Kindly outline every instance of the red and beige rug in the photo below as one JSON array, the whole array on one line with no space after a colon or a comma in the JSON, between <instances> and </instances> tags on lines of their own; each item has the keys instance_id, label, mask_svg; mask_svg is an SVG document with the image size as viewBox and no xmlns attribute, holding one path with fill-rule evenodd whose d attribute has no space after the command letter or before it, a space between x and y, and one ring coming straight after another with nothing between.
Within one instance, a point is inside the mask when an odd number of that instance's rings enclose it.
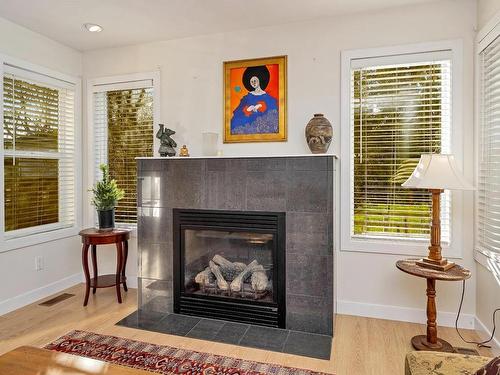
<instances>
[{"instance_id":1,"label":"red and beige rug","mask_svg":"<svg viewBox=\"0 0 500 375\"><path fill-rule=\"evenodd\" d=\"M47 349L81 356L162 374L211 375L262 375L266 374L283 375L325 375L327 374L307 370L257 362L182 349L167 346L163 346L111 336L82 331L71 331L45 347Z\"/></svg>"}]
</instances>

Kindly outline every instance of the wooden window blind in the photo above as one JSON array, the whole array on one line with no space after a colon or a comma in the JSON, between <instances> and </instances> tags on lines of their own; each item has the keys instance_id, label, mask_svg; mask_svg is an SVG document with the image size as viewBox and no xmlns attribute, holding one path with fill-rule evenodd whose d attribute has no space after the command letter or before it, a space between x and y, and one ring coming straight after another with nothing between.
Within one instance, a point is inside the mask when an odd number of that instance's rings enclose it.
<instances>
[{"instance_id":1,"label":"wooden window blind","mask_svg":"<svg viewBox=\"0 0 500 375\"><path fill-rule=\"evenodd\" d=\"M400 186L412 173L422 153L433 153L448 152L450 140L451 62L443 61L351 68L351 118L352 126L351 183L353 195L351 205L351 237L420 239L430 237L431 197L428 191L420 189L405 189ZM445 193L442 205L442 241L447 244L450 240L450 196Z\"/></svg>"},{"instance_id":2,"label":"wooden window blind","mask_svg":"<svg viewBox=\"0 0 500 375\"><path fill-rule=\"evenodd\" d=\"M96 150L95 167L97 180L102 177L98 168L99 163L108 163L111 176L116 179L118 186L125 190L125 197L119 202L115 212L117 223L128 224L134 224L137 220L137 182L136 157L144 157L153 156L153 89L150 84L139 88L136 83L135 88L105 91L95 92L93 97L94 105L94 129Z\"/></svg>"},{"instance_id":3,"label":"wooden window blind","mask_svg":"<svg viewBox=\"0 0 500 375\"><path fill-rule=\"evenodd\" d=\"M75 93L72 85L52 79L54 85L31 78L26 78L24 70L17 68L6 66L3 82L4 180L4 227L7 237L16 237L28 234L53 230L73 226L76 220L75 193ZM29 71L28 76L33 77L33 73Z\"/></svg>"},{"instance_id":4,"label":"wooden window blind","mask_svg":"<svg viewBox=\"0 0 500 375\"><path fill-rule=\"evenodd\" d=\"M476 224L477 228L476 246L478 250L492 256L500 261L500 36L497 36L480 54L481 84L480 119L478 137L479 143L478 164L478 183L476 196L477 212Z\"/></svg>"}]
</instances>

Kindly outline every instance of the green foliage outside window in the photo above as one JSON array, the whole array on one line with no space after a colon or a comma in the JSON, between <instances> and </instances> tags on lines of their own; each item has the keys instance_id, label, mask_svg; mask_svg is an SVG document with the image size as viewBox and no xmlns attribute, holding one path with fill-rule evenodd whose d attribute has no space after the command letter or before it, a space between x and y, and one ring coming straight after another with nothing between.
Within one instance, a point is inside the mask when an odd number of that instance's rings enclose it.
<instances>
[{"instance_id":1,"label":"green foliage outside window","mask_svg":"<svg viewBox=\"0 0 500 375\"><path fill-rule=\"evenodd\" d=\"M401 188L401 184L411 175L422 153L441 153L442 119L442 64L424 64L411 66L397 66L354 70L353 75L353 111L354 139L353 143L354 179L354 208L353 229L354 235L381 236L428 237L430 230L431 196L426 190Z\"/></svg>"},{"instance_id":2,"label":"green foliage outside window","mask_svg":"<svg viewBox=\"0 0 500 375\"><path fill-rule=\"evenodd\" d=\"M37 226L46 224L57 223L59 219L59 203L58 160L50 159L20 158L4 157L4 164L5 231L9 231Z\"/></svg>"},{"instance_id":3,"label":"green foliage outside window","mask_svg":"<svg viewBox=\"0 0 500 375\"><path fill-rule=\"evenodd\" d=\"M118 204L115 213L117 223L135 223L137 219L137 195L136 191L137 187L136 157L144 157L153 156L153 92L152 88L111 91L106 93L108 135L107 140L109 173L116 181L118 185L124 190L125 196Z\"/></svg>"},{"instance_id":4,"label":"green foliage outside window","mask_svg":"<svg viewBox=\"0 0 500 375\"><path fill-rule=\"evenodd\" d=\"M4 133L4 147L6 155L4 159L4 189L5 231L9 231L59 222L59 162L56 158L9 157L8 153L13 151L58 152L59 110L59 95L58 90L35 84L8 76L4 76L3 83Z\"/></svg>"}]
</instances>

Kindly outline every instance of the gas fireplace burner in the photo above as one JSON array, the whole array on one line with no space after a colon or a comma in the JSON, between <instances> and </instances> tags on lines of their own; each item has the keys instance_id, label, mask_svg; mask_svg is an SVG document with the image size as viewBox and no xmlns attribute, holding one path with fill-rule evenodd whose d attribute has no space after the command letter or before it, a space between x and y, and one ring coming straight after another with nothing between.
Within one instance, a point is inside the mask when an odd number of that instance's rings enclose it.
<instances>
[{"instance_id":1,"label":"gas fireplace burner","mask_svg":"<svg viewBox=\"0 0 500 375\"><path fill-rule=\"evenodd\" d=\"M196 210L173 209L174 257L174 311L178 313L285 328L285 214L272 212Z\"/></svg>"}]
</instances>

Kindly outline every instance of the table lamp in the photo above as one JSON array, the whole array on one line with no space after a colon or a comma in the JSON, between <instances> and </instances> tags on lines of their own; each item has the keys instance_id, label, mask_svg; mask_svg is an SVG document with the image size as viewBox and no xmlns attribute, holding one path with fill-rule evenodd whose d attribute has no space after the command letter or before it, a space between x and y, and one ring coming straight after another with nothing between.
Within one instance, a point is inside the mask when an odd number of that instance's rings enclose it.
<instances>
[{"instance_id":1,"label":"table lamp","mask_svg":"<svg viewBox=\"0 0 500 375\"><path fill-rule=\"evenodd\" d=\"M443 154L422 154L418 164L410 177L401 185L406 188L411 188L428 189L432 194L432 209L431 242L428 257L420 260L416 262L419 266L442 271L446 271L455 266L455 264L442 257L441 248L440 195L445 189L454 190L474 190L474 188L463 176L461 172L456 165L453 155Z\"/></svg>"}]
</instances>

